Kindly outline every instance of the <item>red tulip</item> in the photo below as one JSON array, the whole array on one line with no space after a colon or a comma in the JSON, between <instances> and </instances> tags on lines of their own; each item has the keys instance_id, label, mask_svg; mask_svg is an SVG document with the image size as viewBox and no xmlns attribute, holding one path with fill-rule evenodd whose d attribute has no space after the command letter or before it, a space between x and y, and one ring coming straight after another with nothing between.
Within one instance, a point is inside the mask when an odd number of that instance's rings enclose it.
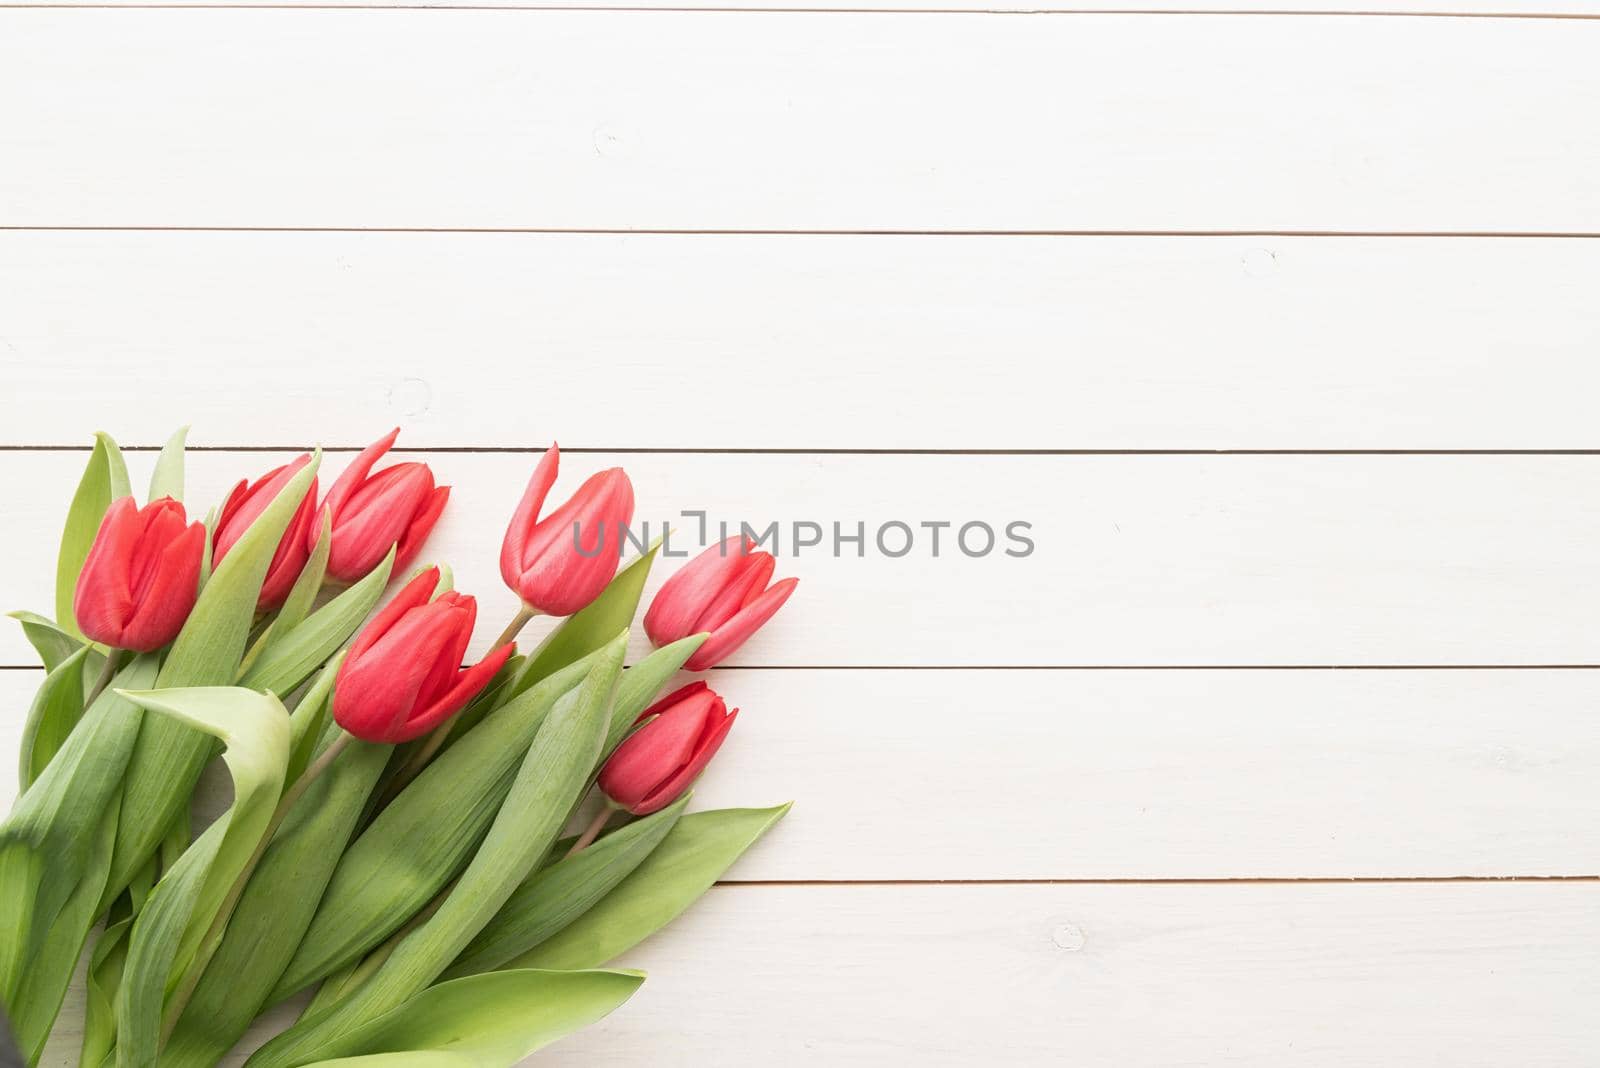
<instances>
[{"instance_id":1,"label":"red tulip","mask_svg":"<svg viewBox=\"0 0 1600 1068\"><path fill-rule=\"evenodd\" d=\"M792 593L799 580L790 577L768 587L776 562L768 552L751 551L756 543L747 537L737 535L709 548L670 578L657 593L645 617L643 625L653 644L658 647L697 633L709 632L710 636L684 665L690 671L704 671L726 659L774 615Z\"/></svg>"},{"instance_id":2,"label":"red tulip","mask_svg":"<svg viewBox=\"0 0 1600 1068\"><path fill-rule=\"evenodd\" d=\"M176 636L196 603L206 532L203 523L188 524L182 504L166 496L140 509L131 496L115 500L105 514L77 581L72 611L84 636L112 647L147 652L160 648Z\"/></svg>"},{"instance_id":3,"label":"red tulip","mask_svg":"<svg viewBox=\"0 0 1600 1068\"><path fill-rule=\"evenodd\" d=\"M220 562L294 475L310 461L309 455L303 454L289 464L277 467L253 482L241 480L230 493L222 507L213 544L214 562ZM270 564L259 595L258 607L263 610L275 609L282 604L305 564L311 548L307 543L307 531L312 531L310 541L313 546L320 531L315 530L317 484L314 479L280 541Z\"/></svg>"},{"instance_id":4,"label":"red tulip","mask_svg":"<svg viewBox=\"0 0 1600 1068\"><path fill-rule=\"evenodd\" d=\"M738 711L727 712L725 701L703 682L695 682L676 691L645 710L638 720L652 719L623 742L602 769L597 783L616 805L640 817L656 811L675 801L709 763L731 728Z\"/></svg>"},{"instance_id":5,"label":"red tulip","mask_svg":"<svg viewBox=\"0 0 1600 1068\"><path fill-rule=\"evenodd\" d=\"M503 540L500 562L503 579L531 609L553 616L570 615L593 601L613 578L620 560L623 529L633 516L634 497L631 483L622 468L610 468L589 478L567 502L541 520L538 515L558 474L559 450L553 444L536 467ZM608 547L607 527L616 541Z\"/></svg>"},{"instance_id":6,"label":"red tulip","mask_svg":"<svg viewBox=\"0 0 1600 1068\"><path fill-rule=\"evenodd\" d=\"M370 476L371 467L392 447L399 433L398 428L359 453L330 489L321 507L332 515L332 538L327 574L337 582L352 583L379 564L392 547L398 546L394 568L401 569L414 558L444 509L450 487L435 487L433 474L426 464L414 462L399 463ZM306 534L307 550L313 549L321 528L313 521Z\"/></svg>"},{"instance_id":7,"label":"red tulip","mask_svg":"<svg viewBox=\"0 0 1600 1068\"><path fill-rule=\"evenodd\" d=\"M491 652L471 668L460 668L476 619L476 599L451 591L429 601L441 575L437 567L429 568L410 581L360 633L336 676L332 716L349 733L370 742L396 744L421 736L460 710L486 686L515 649L509 643Z\"/></svg>"}]
</instances>

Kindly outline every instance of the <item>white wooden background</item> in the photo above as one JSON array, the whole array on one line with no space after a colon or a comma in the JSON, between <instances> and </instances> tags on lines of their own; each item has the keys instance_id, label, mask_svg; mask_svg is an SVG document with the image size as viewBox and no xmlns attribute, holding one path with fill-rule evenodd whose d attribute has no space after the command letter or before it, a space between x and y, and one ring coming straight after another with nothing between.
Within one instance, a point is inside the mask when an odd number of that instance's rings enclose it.
<instances>
[{"instance_id":1,"label":"white wooden background","mask_svg":"<svg viewBox=\"0 0 1600 1068\"><path fill-rule=\"evenodd\" d=\"M511 609L493 554L535 450L554 437L566 446L564 489L598 466L625 464L649 518L697 507L736 521L1031 520L1033 557L787 558L801 592L717 681L745 713L698 795L706 805L798 802L791 816L680 924L628 956L652 975L632 1004L541 1058L550 1064L1582 1065L1600 1050L1600 441L1594 434L1600 346L1600 3L1580 0L1223 0L1207 13L1182 0L861 0L670 7L650 2L0 4L0 472L5 606L49 609L55 535L91 429L149 453L177 423L194 423L194 501L314 440L335 447L328 470L393 424L457 491L433 546L496 620ZM0 744L10 753L37 674L16 631L0 631Z\"/></svg>"}]
</instances>

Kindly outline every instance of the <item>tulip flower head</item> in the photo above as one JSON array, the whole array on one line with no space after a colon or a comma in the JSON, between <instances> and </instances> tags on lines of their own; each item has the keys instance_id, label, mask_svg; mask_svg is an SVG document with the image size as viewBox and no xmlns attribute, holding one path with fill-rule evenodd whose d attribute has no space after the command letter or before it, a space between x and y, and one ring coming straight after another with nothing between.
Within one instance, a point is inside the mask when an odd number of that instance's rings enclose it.
<instances>
[{"instance_id":1,"label":"tulip flower head","mask_svg":"<svg viewBox=\"0 0 1600 1068\"><path fill-rule=\"evenodd\" d=\"M196 603L206 533L203 523L188 524L183 505L167 496L140 508L130 496L114 501L105 514L77 581L72 610L82 633L92 640L117 648L149 653L175 638Z\"/></svg>"},{"instance_id":2,"label":"tulip flower head","mask_svg":"<svg viewBox=\"0 0 1600 1068\"><path fill-rule=\"evenodd\" d=\"M644 618L644 627L653 644L659 647L703 631L710 635L684 666L691 671L705 671L726 659L774 615L792 593L799 580L793 577L768 585L776 564L770 553L753 550L756 542L745 536L735 536L707 549L674 575L660 588Z\"/></svg>"},{"instance_id":3,"label":"tulip flower head","mask_svg":"<svg viewBox=\"0 0 1600 1068\"><path fill-rule=\"evenodd\" d=\"M285 486L311 459L304 453L289 464L277 467L253 482L241 480L229 494L221 509L213 544L213 560L218 564ZM265 610L275 609L283 603L299 575L317 539L316 508L317 484L314 479L282 537L270 564L259 595L258 608Z\"/></svg>"},{"instance_id":4,"label":"tulip flower head","mask_svg":"<svg viewBox=\"0 0 1600 1068\"><path fill-rule=\"evenodd\" d=\"M569 500L541 520L538 515L558 474L559 448L553 444L537 465L503 539L500 562L503 579L528 607L551 616L569 616L594 600L614 576L620 561L623 530L633 516L634 496L631 482L622 468L612 468L591 476Z\"/></svg>"},{"instance_id":5,"label":"tulip flower head","mask_svg":"<svg viewBox=\"0 0 1600 1068\"><path fill-rule=\"evenodd\" d=\"M372 743L399 744L426 733L468 704L487 684L514 651L512 643L499 647L470 668L460 667L476 618L476 601L452 590L430 600L441 576L436 566L417 575L360 633L336 675L332 710L335 721L352 735Z\"/></svg>"},{"instance_id":6,"label":"tulip flower head","mask_svg":"<svg viewBox=\"0 0 1600 1068\"><path fill-rule=\"evenodd\" d=\"M431 469L424 463L404 462L371 475L372 466L392 447L399 433L397 428L359 454L333 484L321 506L330 515L332 536L327 575L337 582L354 583L380 563L392 547L397 547L395 569L404 568L415 556L445 507L450 492L447 486L436 487ZM321 527L313 520L305 534L307 552L314 548Z\"/></svg>"},{"instance_id":7,"label":"tulip flower head","mask_svg":"<svg viewBox=\"0 0 1600 1068\"><path fill-rule=\"evenodd\" d=\"M599 774L598 785L614 804L637 816L653 813L673 802L692 784L716 753L731 728L739 710L728 711L722 698L701 681L677 690L641 713L639 722L648 721L620 745Z\"/></svg>"}]
</instances>

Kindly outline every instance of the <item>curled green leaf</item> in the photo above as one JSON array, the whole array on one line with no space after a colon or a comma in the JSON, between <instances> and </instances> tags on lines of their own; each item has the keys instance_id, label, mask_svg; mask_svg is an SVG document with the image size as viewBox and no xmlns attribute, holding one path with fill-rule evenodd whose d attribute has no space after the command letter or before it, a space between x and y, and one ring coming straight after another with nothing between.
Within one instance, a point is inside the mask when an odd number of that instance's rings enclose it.
<instances>
[{"instance_id":1,"label":"curled green leaf","mask_svg":"<svg viewBox=\"0 0 1600 1068\"><path fill-rule=\"evenodd\" d=\"M255 851L278 803L288 759L290 738L287 712L274 696L236 687L198 687L147 691L125 691L123 695L140 706L221 742L234 787L234 801L161 879L134 924L129 940L127 963L117 997L117 1053L119 1068L145 1068L156 1064L167 997L189 972L203 970L214 947L205 943L232 887Z\"/></svg>"},{"instance_id":2,"label":"curled green leaf","mask_svg":"<svg viewBox=\"0 0 1600 1068\"><path fill-rule=\"evenodd\" d=\"M249 640L261 585L284 532L317 473L320 452L287 483L216 568L163 663L156 685L162 688L226 686L234 682ZM169 716L144 716L126 774L109 893L115 895L152 854L181 809L187 805L202 768L214 752L215 740Z\"/></svg>"}]
</instances>

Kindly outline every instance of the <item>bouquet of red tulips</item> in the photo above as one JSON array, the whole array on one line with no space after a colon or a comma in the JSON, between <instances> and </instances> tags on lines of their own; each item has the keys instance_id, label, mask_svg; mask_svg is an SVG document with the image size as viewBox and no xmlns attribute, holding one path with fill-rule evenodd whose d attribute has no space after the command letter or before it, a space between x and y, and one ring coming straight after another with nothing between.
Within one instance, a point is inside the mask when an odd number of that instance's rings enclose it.
<instances>
[{"instance_id":1,"label":"bouquet of red tulips","mask_svg":"<svg viewBox=\"0 0 1600 1068\"><path fill-rule=\"evenodd\" d=\"M59 554L54 617L15 613L48 671L28 713L19 762L20 795L0 829L0 999L26 1063L36 1065L83 958L87 985L80 1065L205 1068L232 1050L262 1010L298 996L304 1012L249 1059L252 1068L360 1061L364 1068L507 1066L629 999L644 976L604 966L680 913L788 808L686 812L688 788L726 739L736 714L701 680L659 696L679 670L705 671L729 655L781 607L795 580L771 583L774 560L741 537L711 547L663 585L643 620L655 650L624 672L626 642L658 544L624 565L620 559L634 491L621 468L596 473L559 507L546 511L560 458L553 446L537 465L503 541L500 571L523 605L482 660L463 664L476 621L475 598L453 590L448 568L412 566L449 497L424 463L399 463L374 472L396 433L360 453L319 500L317 453L240 483L204 522L192 521L183 501L183 433L159 454L145 505L137 505L117 445L99 436L69 510ZM204 768L219 756L232 785L231 804L204 828L191 826L191 799ZM516 651L517 634L535 616L563 617L529 653Z\"/></svg>"}]
</instances>

